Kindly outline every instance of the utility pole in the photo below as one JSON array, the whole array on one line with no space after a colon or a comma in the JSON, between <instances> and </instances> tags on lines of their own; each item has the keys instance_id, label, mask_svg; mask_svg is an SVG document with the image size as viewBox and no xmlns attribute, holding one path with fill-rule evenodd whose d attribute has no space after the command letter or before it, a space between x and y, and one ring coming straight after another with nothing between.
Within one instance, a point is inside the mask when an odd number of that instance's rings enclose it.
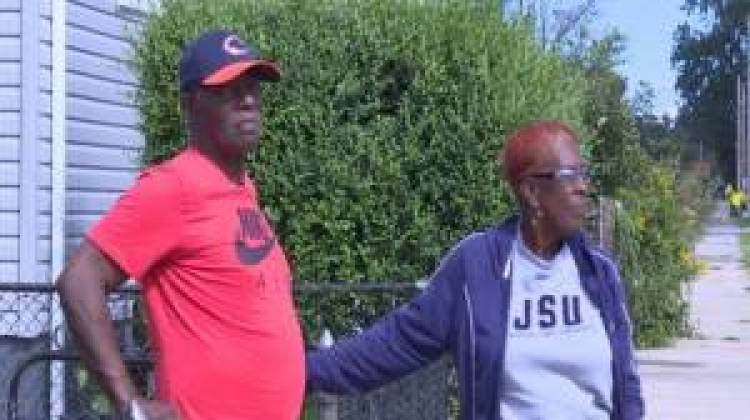
<instances>
[{"instance_id":1,"label":"utility pole","mask_svg":"<svg viewBox=\"0 0 750 420\"><path fill-rule=\"evenodd\" d=\"M735 147L736 171L736 184L738 188L741 186L743 175L743 159L744 127L744 119L745 115L744 108L743 87L742 74L737 74L736 91L736 115L737 131Z\"/></svg>"},{"instance_id":2,"label":"utility pole","mask_svg":"<svg viewBox=\"0 0 750 420\"><path fill-rule=\"evenodd\" d=\"M748 45L748 31L750 31L750 16L746 16L746 34L744 39L745 73L744 82L741 87L742 89L742 106L741 110L742 126L742 134L741 138L742 144L741 152L742 172L740 181L743 191L747 191L748 176L750 169L750 149L749 145L750 139L750 108L748 98L750 79L750 45Z\"/></svg>"},{"instance_id":3,"label":"utility pole","mask_svg":"<svg viewBox=\"0 0 750 420\"><path fill-rule=\"evenodd\" d=\"M538 19L540 20L541 28L542 49L546 49L547 45L547 17L546 0L540 0L539 9L539 15Z\"/></svg>"},{"instance_id":4,"label":"utility pole","mask_svg":"<svg viewBox=\"0 0 750 420\"><path fill-rule=\"evenodd\" d=\"M750 27L750 15L746 19L745 34L743 38L742 49L739 72L737 76L736 97L737 102L736 105L737 133L735 146L736 168L736 182L738 187L747 190L748 186L748 175L750 171L750 160L748 154L750 150L748 143L750 140L750 109L748 97L749 90L747 85L750 81L750 51L747 32Z\"/></svg>"}]
</instances>

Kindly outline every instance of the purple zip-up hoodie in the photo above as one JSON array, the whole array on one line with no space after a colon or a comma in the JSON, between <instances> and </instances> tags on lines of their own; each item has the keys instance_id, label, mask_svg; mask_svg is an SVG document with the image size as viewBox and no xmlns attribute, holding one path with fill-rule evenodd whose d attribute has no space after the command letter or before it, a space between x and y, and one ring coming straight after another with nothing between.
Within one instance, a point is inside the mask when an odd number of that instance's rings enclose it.
<instances>
[{"instance_id":1,"label":"purple zip-up hoodie","mask_svg":"<svg viewBox=\"0 0 750 420\"><path fill-rule=\"evenodd\" d=\"M424 291L402 307L393 311L362 333L339 342L330 348L309 353L307 357L307 380L309 389L344 394L365 392L421 368L450 351L458 373L462 420L499 420L502 379L509 310L512 265L510 261L511 246L518 230L518 217L513 217L500 226L470 235L457 244L445 257ZM601 315L612 348L613 394L613 420L635 420L644 418L644 408L639 377L635 365L626 296L615 265L609 257L591 246L580 232L566 239L578 267L583 288Z\"/></svg>"}]
</instances>

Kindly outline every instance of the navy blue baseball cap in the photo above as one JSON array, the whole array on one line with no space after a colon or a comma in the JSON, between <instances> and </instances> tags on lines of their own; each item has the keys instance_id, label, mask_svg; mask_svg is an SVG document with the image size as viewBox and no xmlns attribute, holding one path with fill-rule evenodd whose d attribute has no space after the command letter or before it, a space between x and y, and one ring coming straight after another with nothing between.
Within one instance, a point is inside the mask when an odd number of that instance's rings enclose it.
<instances>
[{"instance_id":1,"label":"navy blue baseball cap","mask_svg":"<svg viewBox=\"0 0 750 420\"><path fill-rule=\"evenodd\" d=\"M207 86L221 85L231 81L243 74L249 72L263 80L278 81L281 75L278 63L272 60L262 58L256 49L242 40L236 32L220 29L214 29L206 32L190 42L185 46L179 66L180 91L189 91L200 85Z\"/></svg>"}]
</instances>

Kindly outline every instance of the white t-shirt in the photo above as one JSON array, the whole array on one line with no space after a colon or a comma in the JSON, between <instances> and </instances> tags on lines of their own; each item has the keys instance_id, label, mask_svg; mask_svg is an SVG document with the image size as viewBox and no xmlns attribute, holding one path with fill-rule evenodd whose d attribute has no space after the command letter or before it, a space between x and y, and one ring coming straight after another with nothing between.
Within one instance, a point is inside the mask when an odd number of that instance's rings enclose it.
<instances>
[{"instance_id":1,"label":"white t-shirt","mask_svg":"<svg viewBox=\"0 0 750 420\"><path fill-rule=\"evenodd\" d=\"M504 420L610 420L612 409L612 358L610 344L600 315L582 288L579 273L570 249L565 244L554 259L549 261L538 258L518 239L514 245L512 255L511 297L501 399L501 415Z\"/></svg>"}]
</instances>

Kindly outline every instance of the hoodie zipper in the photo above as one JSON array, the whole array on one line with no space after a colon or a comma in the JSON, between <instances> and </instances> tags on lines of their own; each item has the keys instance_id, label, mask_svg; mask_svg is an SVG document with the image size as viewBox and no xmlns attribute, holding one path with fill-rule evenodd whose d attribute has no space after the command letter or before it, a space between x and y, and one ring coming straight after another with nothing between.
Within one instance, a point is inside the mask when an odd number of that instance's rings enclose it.
<instances>
[{"instance_id":1,"label":"hoodie zipper","mask_svg":"<svg viewBox=\"0 0 750 420\"><path fill-rule=\"evenodd\" d=\"M476 405L477 394L476 391L476 355L477 351L476 346L476 336L473 312L473 306L467 283L465 283L463 289L469 325L470 343L471 350L470 367L471 387L472 397L470 402L471 406L470 411L472 420L477 420ZM499 262L495 259L497 272L501 277L501 281L508 282L506 293L501 297L505 312L505 316L501 317L505 323L505 328L507 328L508 315L510 311L510 295L512 287L511 279L512 271L512 252L508 252L503 270L499 269ZM498 406L502 389L502 372L499 373L499 382L497 395L496 395ZM503 357L502 365L504 365L505 342L503 342L502 354L498 357ZM501 290L504 285L501 284Z\"/></svg>"},{"instance_id":2,"label":"hoodie zipper","mask_svg":"<svg viewBox=\"0 0 750 420\"><path fill-rule=\"evenodd\" d=\"M468 289L468 284L464 284L464 296L466 304L469 327L471 354L470 362L471 382L471 390L472 394L471 403L471 418L476 420L476 341L472 306L471 299Z\"/></svg>"},{"instance_id":3,"label":"hoodie zipper","mask_svg":"<svg viewBox=\"0 0 750 420\"><path fill-rule=\"evenodd\" d=\"M618 303L603 295L606 291L599 288L599 311L607 336L611 351L612 363L613 390L612 401L612 419L620 419L622 415L621 411L623 403L622 396L622 370L619 361L618 346L615 342L615 331L618 327L614 319L615 316L611 310ZM604 264L608 264L605 257L596 252L591 252L592 260L592 264L597 264L593 260L597 258Z\"/></svg>"},{"instance_id":4,"label":"hoodie zipper","mask_svg":"<svg viewBox=\"0 0 750 420\"><path fill-rule=\"evenodd\" d=\"M504 374L505 356L507 341L507 328L510 309L510 299L512 291L512 265L513 249L514 245L508 255L501 276L501 282L508 283L507 284L507 289L501 298L503 302L502 306L505 313L500 319L505 323L504 328L506 329L502 344L501 353L499 356L499 362L502 368L498 375L498 391L496 395L498 411L500 410L504 384ZM503 289L503 283L499 286ZM501 416L499 420L502 420Z\"/></svg>"}]
</instances>

